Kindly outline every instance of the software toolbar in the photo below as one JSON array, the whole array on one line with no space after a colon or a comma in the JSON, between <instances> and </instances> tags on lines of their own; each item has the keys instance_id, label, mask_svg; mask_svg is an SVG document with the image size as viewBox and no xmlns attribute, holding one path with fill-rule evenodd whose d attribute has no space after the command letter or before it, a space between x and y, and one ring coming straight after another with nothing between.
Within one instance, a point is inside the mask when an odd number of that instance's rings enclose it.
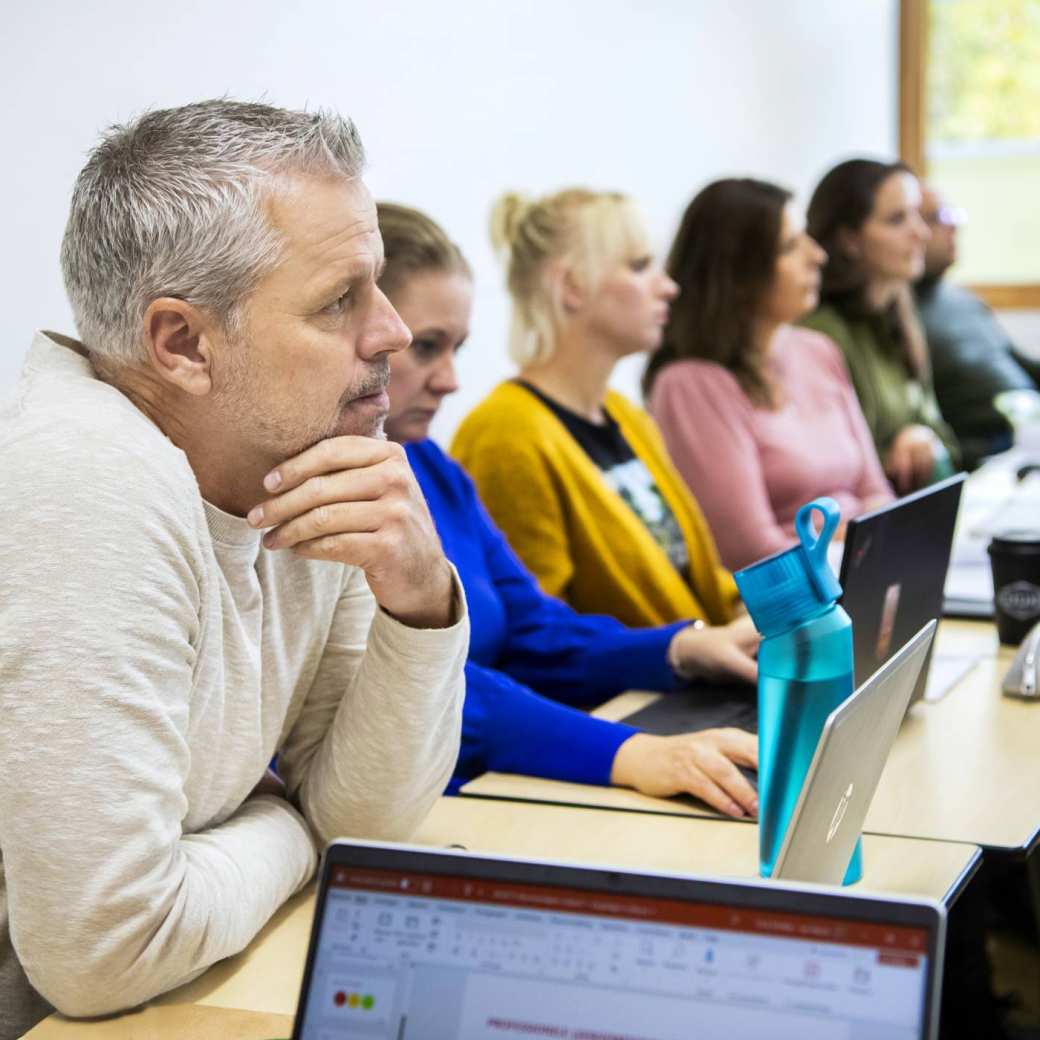
<instances>
[{"instance_id":1,"label":"software toolbar","mask_svg":"<svg viewBox=\"0 0 1040 1040\"><path fill-rule=\"evenodd\" d=\"M433 1020L446 1023L444 1037L541 1036L620 1040L668 1040L686 1038L694 1014L704 1037L712 1021L727 1040L769 1027L770 1035L803 1037L915 1036L921 1013L926 959L920 950L815 941L807 938L668 924L601 915L497 905L465 899L428 898L420 891L396 894L330 888L308 1019L329 1029L308 1034L317 1037L434 1037ZM434 1018L422 1003L425 993L437 993L438 1008ZM349 1020L349 1033L335 1030Z\"/></svg>"}]
</instances>

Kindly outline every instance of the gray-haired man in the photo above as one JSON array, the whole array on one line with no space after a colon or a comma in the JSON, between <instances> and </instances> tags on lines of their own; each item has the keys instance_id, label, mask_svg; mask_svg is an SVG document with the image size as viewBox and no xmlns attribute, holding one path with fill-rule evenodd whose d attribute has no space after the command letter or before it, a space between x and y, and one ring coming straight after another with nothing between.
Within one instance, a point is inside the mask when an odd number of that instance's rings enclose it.
<instances>
[{"instance_id":1,"label":"gray-haired man","mask_svg":"<svg viewBox=\"0 0 1040 1040\"><path fill-rule=\"evenodd\" d=\"M962 449L966 468L974 468L987 456L1004 450L1011 445L1011 428L1006 418L994 407L994 399L1001 391L1038 388L1040 365L1021 355L992 310L968 289L951 283L945 276L957 258L957 228L963 217L946 205L934 187L923 185L921 214L932 232L926 248L924 275L915 288L917 305L924 326L931 359L935 389L942 415L954 430Z\"/></svg>"},{"instance_id":2,"label":"gray-haired man","mask_svg":"<svg viewBox=\"0 0 1040 1040\"><path fill-rule=\"evenodd\" d=\"M363 150L352 124L338 117L215 100L152 114L106 135L77 181L61 255L82 344L50 333L34 338L15 403L0 418L0 467L5 483L0 542L0 1039L14 1038L54 1007L77 1017L120 1010L175 986L245 946L274 910L314 872L317 844L337 834L406 838L443 788L457 756L468 628L463 598L401 449L381 438L389 354L408 345L409 333L376 285L383 254L374 205L360 178ZM287 792L264 770L276 751Z\"/></svg>"}]
</instances>

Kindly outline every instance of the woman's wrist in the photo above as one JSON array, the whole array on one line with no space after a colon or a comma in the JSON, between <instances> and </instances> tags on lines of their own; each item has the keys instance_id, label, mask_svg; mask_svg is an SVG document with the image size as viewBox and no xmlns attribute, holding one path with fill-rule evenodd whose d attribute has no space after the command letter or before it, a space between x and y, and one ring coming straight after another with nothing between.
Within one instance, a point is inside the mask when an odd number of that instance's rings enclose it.
<instances>
[{"instance_id":1,"label":"woman's wrist","mask_svg":"<svg viewBox=\"0 0 1040 1040\"><path fill-rule=\"evenodd\" d=\"M689 633L700 630L706 627L705 622L700 619L694 619L693 621L675 634L669 644L667 654L667 662L675 675L682 680L690 680L696 677L697 673L696 668L691 666L684 658L680 644L686 641L684 637L688 638Z\"/></svg>"}]
</instances>

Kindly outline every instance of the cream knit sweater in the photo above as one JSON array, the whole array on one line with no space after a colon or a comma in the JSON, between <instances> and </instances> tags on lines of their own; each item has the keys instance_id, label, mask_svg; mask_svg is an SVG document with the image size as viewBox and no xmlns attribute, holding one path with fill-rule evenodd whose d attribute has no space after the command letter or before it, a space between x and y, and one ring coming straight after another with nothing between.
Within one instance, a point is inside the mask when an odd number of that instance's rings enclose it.
<instances>
[{"instance_id":1,"label":"cream knit sweater","mask_svg":"<svg viewBox=\"0 0 1040 1040\"><path fill-rule=\"evenodd\" d=\"M317 847L335 835L408 838L445 785L457 756L468 630L465 614L447 630L411 630L376 609L362 571L263 550L256 530L204 502L187 459L126 397L98 379L73 340L37 334L15 400L0 416L0 1038L15 1038L53 1007L79 1017L132 1007L195 976L209 965L244 948L273 912L314 873ZM293 800L249 795L276 751Z\"/></svg>"}]
</instances>

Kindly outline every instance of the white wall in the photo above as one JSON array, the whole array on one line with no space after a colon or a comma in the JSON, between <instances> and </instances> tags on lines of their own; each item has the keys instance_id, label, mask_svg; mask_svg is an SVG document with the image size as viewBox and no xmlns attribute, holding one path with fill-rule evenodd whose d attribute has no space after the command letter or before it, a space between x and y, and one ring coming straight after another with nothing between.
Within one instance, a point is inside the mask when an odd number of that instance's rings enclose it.
<instances>
[{"instance_id":1,"label":"white wall","mask_svg":"<svg viewBox=\"0 0 1040 1040\"><path fill-rule=\"evenodd\" d=\"M462 388L435 427L441 437L509 368L504 349L506 303L484 233L491 198L506 187L540 191L578 182L628 191L638 199L663 250L687 201L699 186L718 175L753 172L806 192L830 163L853 152L893 154L896 144L896 0L577 0L444 0L436 5L420 0L257 0L222 4L197 0L110 0L100 3L36 0L8 12L0 41L0 94L5 100L5 160L0 166L4 218L0 263L5 305L0 313L0 399L10 393L32 328L72 329L57 262L70 187L100 128L147 109L223 94L291 106L331 106L350 114L361 129L371 159L369 182L376 195L424 207L447 227L474 263L478 287L471 341L461 358ZM638 358L618 372L618 384L634 393Z\"/></svg>"}]
</instances>

